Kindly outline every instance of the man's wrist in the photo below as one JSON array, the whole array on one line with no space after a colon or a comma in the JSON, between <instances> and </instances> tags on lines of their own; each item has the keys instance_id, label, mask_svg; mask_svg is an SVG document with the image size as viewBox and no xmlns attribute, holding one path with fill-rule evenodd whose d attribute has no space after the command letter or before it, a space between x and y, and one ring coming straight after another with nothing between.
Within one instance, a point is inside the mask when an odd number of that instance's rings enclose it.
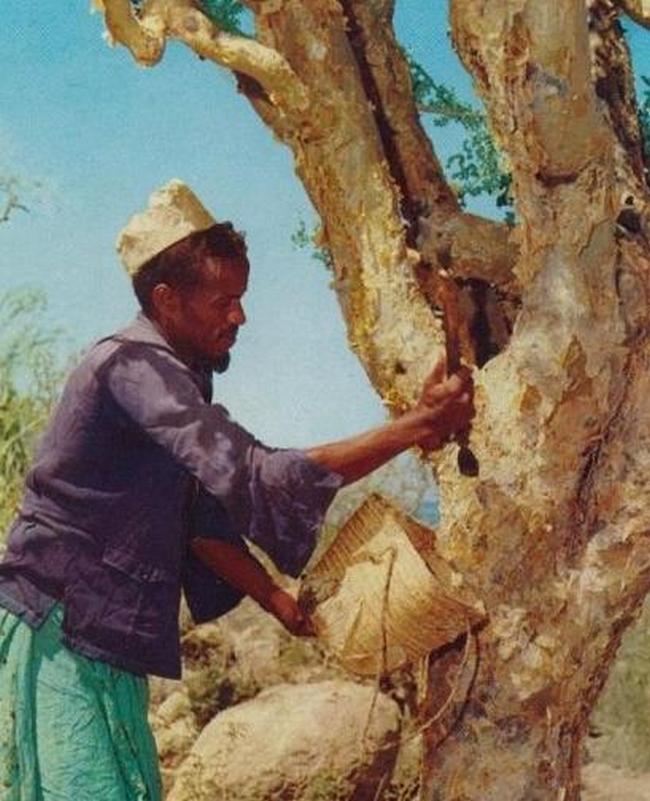
<instances>
[{"instance_id":1,"label":"man's wrist","mask_svg":"<svg viewBox=\"0 0 650 801\"><path fill-rule=\"evenodd\" d=\"M273 612L274 604L274 596L282 589L269 577L267 582L260 591L258 596L255 600L268 612Z\"/></svg>"},{"instance_id":2,"label":"man's wrist","mask_svg":"<svg viewBox=\"0 0 650 801\"><path fill-rule=\"evenodd\" d=\"M430 407L420 406L416 406L400 417L396 422L402 425L405 437L409 443L409 447L419 443L419 441L430 436L435 433L435 422L438 415L438 410Z\"/></svg>"}]
</instances>

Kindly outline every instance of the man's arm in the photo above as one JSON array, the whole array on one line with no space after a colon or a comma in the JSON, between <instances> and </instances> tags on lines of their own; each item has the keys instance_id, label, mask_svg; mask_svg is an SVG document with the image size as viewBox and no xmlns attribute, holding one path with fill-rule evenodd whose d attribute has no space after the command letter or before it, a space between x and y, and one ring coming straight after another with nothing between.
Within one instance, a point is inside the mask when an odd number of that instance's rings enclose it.
<instances>
[{"instance_id":1,"label":"man's arm","mask_svg":"<svg viewBox=\"0 0 650 801\"><path fill-rule=\"evenodd\" d=\"M398 453L417 443L427 448L438 447L449 435L466 427L472 414L470 373L456 375L444 380L444 363L440 362L426 383L419 403L402 417L356 437L306 450L273 449L265 446L232 420L224 408L206 403L186 368L169 356L151 349L125 346L119 349L98 376L111 400L147 436L164 449L202 484L225 508L235 529L262 548L281 571L297 577L310 557L327 508L342 483L348 483L362 477Z\"/></svg>"},{"instance_id":2,"label":"man's arm","mask_svg":"<svg viewBox=\"0 0 650 801\"><path fill-rule=\"evenodd\" d=\"M399 453L415 445L420 445L429 449L437 449L455 433L467 427L474 413L471 375L466 369L445 379L445 360L438 363L425 383L419 402L413 409L394 420L356 436L306 450L306 455L315 462L341 475L345 484L356 481L374 470Z\"/></svg>"},{"instance_id":3,"label":"man's arm","mask_svg":"<svg viewBox=\"0 0 650 801\"><path fill-rule=\"evenodd\" d=\"M232 543L199 537L192 539L191 546L195 554L216 574L238 590L249 596L280 621L294 635L305 635L313 633L310 622L302 613L293 597L275 583L265 569L250 552Z\"/></svg>"}]
</instances>

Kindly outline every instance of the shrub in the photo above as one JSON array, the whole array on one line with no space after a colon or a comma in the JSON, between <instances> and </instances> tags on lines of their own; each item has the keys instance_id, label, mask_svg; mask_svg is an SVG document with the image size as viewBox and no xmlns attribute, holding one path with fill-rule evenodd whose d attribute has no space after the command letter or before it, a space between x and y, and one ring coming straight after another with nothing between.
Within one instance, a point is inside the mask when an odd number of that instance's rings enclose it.
<instances>
[{"instance_id":1,"label":"shrub","mask_svg":"<svg viewBox=\"0 0 650 801\"><path fill-rule=\"evenodd\" d=\"M60 358L56 348L62 332L48 327L45 318L47 303L44 293L34 290L19 289L0 293L0 542L4 540L7 529L18 508L22 491L22 483L29 465L34 444L46 421L60 388L63 372L59 366Z\"/></svg>"}]
</instances>

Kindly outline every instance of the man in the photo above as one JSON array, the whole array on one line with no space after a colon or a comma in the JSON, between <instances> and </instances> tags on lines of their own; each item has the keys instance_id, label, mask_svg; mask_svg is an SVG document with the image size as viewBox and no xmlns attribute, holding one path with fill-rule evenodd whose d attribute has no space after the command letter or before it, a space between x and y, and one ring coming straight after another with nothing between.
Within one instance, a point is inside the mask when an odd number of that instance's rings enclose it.
<instances>
[{"instance_id":1,"label":"man","mask_svg":"<svg viewBox=\"0 0 650 801\"><path fill-rule=\"evenodd\" d=\"M293 597L276 585L249 552L241 535L260 545L282 571L298 576L311 554L323 515L338 487L361 477L413 444L437 445L468 425L472 412L471 383L465 374L442 380L443 365L432 374L416 407L397 420L350 439L301 451L268 448L231 420L225 408L211 403L211 373L225 370L239 327L246 321L242 304L249 270L244 241L229 223L217 224L189 188L176 180L152 195L148 209L132 218L117 243L142 309L134 324L94 345L70 377L27 477L21 510L11 530L0 572L0 801L34 801L75 798L120 801L161 798L155 746L147 721L147 674L180 677L178 617L181 586L196 622L216 618L249 594L297 635L311 630Z\"/></svg>"}]
</instances>

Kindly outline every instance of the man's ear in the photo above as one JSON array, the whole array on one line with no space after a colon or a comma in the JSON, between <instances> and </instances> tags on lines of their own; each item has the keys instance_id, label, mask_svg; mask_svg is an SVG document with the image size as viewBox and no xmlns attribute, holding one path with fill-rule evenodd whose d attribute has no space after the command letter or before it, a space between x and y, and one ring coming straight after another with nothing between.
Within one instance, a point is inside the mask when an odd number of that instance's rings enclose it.
<instances>
[{"instance_id":1,"label":"man's ear","mask_svg":"<svg viewBox=\"0 0 650 801\"><path fill-rule=\"evenodd\" d=\"M178 309L178 295L170 286L165 283L159 283L154 286L151 293L151 304L157 318L164 320L175 317Z\"/></svg>"}]
</instances>

